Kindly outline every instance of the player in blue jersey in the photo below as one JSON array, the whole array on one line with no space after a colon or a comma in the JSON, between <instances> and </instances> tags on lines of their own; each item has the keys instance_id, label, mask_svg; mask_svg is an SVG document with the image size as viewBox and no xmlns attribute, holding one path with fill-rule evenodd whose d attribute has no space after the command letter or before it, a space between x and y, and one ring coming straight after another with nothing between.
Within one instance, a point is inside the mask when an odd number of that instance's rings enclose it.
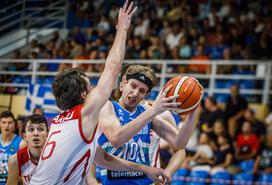
<instances>
[{"instance_id":1,"label":"player in blue jersey","mask_svg":"<svg viewBox=\"0 0 272 185\"><path fill-rule=\"evenodd\" d=\"M148 94L158 81L153 70L149 67L141 65L129 65L123 78L120 87L122 94L118 102L114 101L108 101L102 109L99 120L99 126L103 133L98 140L100 146L107 152L111 154L127 160L142 164L151 165L149 153L150 142L151 142L150 136L151 128L160 137L164 139L172 146L176 149L183 149L186 145L192 132L193 132L198 115L199 109L189 114L182 128L177 131L172 125L160 116L160 114L169 109L174 109L172 104L169 103L169 99L165 97L169 88L159 94L152 107L140 104L140 103ZM143 173L131 174L120 172L115 172L105 169L101 171L101 179L103 184L149 184L153 182ZM199 83L198 85L202 87Z\"/></svg>"},{"instance_id":2,"label":"player in blue jersey","mask_svg":"<svg viewBox=\"0 0 272 185\"><path fill-rule=\"evenodd\" d=\"M8 161L11 156L16 153L19 149L24 147L27 145L25 141L19 136L15 134L14 135L15 127L15 122L14 115L9 111L5 111L1 113L0 118L0 126L1 130L0 139L0 185L2 185L6 184L7 179L8 175Z\"/></svg>"}]
</instances>

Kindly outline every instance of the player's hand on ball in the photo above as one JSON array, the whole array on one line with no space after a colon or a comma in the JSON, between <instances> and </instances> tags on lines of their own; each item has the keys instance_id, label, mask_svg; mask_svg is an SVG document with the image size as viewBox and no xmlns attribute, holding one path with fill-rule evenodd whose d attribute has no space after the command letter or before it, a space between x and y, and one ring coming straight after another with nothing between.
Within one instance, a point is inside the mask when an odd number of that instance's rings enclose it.
<instances>
[{"instance_id":1,"label":"player's hand on ball","mask_svg":"<svg viewBox=\"0 0 272 185\"><path fill-rule=\"evenodd\" d=\"M177 107L182 103L178 102L171 102L180 96L178 95L166 97L167 94L171 88L171 85L166 88L166 89L161 91L157 97L155 101L152 106L157 114L163 113L163 112L167 110L174 111L178 110L178 108Z\"/></svg>"}]
</instances>

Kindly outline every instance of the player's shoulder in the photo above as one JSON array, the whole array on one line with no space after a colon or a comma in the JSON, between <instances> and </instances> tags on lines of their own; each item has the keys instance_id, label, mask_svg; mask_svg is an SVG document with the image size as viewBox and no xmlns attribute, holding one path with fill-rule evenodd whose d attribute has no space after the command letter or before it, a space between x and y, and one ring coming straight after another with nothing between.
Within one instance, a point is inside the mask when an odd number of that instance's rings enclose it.
<instances>
[{"instance_id":1,"label":"player's shoulder","mask_svg":"<svg viewBox=\"0 0 272 185\"><path fill-rule=\"evenodd\" d=\"M109 110L113 110L115 105L119 105L118 104L116 101L112 101L108 100L105 104L102 109L106 110L104 109Z\"/></svg>"}]
</instances>

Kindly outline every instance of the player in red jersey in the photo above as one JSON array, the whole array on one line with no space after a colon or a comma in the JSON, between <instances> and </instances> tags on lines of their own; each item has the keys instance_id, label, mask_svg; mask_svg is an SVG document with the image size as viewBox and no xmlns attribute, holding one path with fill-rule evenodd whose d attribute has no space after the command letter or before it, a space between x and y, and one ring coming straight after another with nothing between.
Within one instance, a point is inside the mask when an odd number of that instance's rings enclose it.
<instances>
[{"instance_id":1,"label":"player in red jersey","mask_svg":"<svg viewBox=\"0 0 272 185\"><path fill-rule=\"evenodd\" d=\"M21 181L20 176L22 179L24 184L28 184L32 176L35 172L39 159L41 153L48 134L48 127L46 119L42 116L37 114L32 114L34 115L29 116L23 127L23 134L24 138L28 145L28 146L20 150L9 159L8 168L8 176L7 185L11 185L18 184L19 181Z\"/></svg>"}]
</instances>

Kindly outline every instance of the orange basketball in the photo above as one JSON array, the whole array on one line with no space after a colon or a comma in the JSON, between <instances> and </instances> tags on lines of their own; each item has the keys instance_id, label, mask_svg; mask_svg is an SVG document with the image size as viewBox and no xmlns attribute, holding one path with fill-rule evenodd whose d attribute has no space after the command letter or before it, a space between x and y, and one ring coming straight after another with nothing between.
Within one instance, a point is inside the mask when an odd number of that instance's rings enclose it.
<instances>
[{"instance_id":1,"label":"orange basketball","mask_svg":"<svg viewBox=\"0 0 272 185\"><path fill-rule=\"evenodd\" d=\"M202 88L199 84L194 78L187 76L182 77L178 76L176 76L168 81L164 87L165 90L169 85L173 84L166 96L168 97L169 96L178 95L180 96L176 99L172 101L175 102L181 102L181 105L179 106L180 110L177 112L181 114L181 115L185 115L193 111L199 104L201 100L202 96Z\"/></svg>"}]
</instances>

